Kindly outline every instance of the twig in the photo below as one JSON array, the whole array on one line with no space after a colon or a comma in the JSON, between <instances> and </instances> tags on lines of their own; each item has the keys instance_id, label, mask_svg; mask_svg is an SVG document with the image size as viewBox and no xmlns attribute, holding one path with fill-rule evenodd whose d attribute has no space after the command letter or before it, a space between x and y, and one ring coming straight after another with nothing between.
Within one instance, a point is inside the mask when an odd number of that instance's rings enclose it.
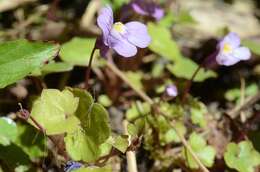
<instances>
[{"instance_id":1,"label":"twig","mask_svg":"<svg viewBox=\"0 0 260 172\"><path fill-rule=\"evenodd\" d=\"M148 103L153 106L154 104L153 100L141 90L139 89L127 79L127 78L112 62L108 61L106 62L107 66L120 78L134 90L142 99ZM179 137L185 148L190 152L192 156L203 172L209 172L209 170L205 167L197 156L192 149L189 144L186 140L179 132L176 128L175 121L172 121L171 124L176 133ZM168 119L167 115L163 113L160 109L161 108L157 106L155 107L158 112Z\"/></svg>"},{"instance_id":2,"label":"twig","mask_svg":"<svg viewBox=\"0 0 260 172\"><path fill-rule=\"evenodd\" d=\"M80 23L80 27L84 29L89 29L89 25L90 26L92 21L95 16L95 14L99 8L100 8L101 4L100 0L91 0L88 5L81 19Z\"/></svg>"},{"instance_id":3,"label":"twig","mask_svg":"<svg viewBox=\"0 0 260 172\"><path fill-rule=\"evenodd\" d=\"M230 116L230 117L234 119L235 118L236 118L239 113L243 110L247 109L247 108L255 103L260 100L260 90L258 93L253 96L247 98L244 102L244 103L239 106L238 106L231 110L226 113Z\"/></svg>"},{"instance_id":4,"label":"twig","mask_svg":"<svg viewBox=\"0 0 260 172\"><path fill-rule=\"evenodd\" d=\"M126 152L127 162L128 172L138 172L137 167L135 152L133 151L128 151ZM127 135L128 134L127 129L128 122L125 120L123 122L124 133Z\"/></svg>"},{"instance_id":5,"label":"twig","mask_svg":"<svg viewBox=\"0 0 260 172\"><path fill-rule=\"evenodd\" d=\"M245 97L245 79L242 77L240 77L241 86L240 91L240 98L241 96L240 102L240 106L244 103ZM240 117L243 124L246 120L245 113L242 111L240 113Z\"/></svg>"}]
</instances>

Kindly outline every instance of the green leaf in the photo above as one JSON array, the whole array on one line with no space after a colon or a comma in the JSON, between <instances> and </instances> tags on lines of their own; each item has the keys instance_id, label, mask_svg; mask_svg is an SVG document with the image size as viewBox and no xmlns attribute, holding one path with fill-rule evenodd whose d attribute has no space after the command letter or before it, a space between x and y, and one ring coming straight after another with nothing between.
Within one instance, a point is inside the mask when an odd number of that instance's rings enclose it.
<instances>
[{"instance_id":1,"label":"green leaf","mask_svg":"<svg viewBox=\"0 0 260 172\"><path fill-rule=\"evenodd\" d=\"M207 123L207 122L204 116L205 116L205 115L208 111L207 112L207 107L201 102L199 102L198 107L194 106L196 107L192 106L191 109L191 119L194 124L198 124L199 126L203 128L206 127Z\"/></svg>"},{"instance_id":2,"label":"green leaf","mask_svg":"<svg viewBox=\"0 0 260 172\"><path fill-rule=\"evenodd\" d=\"M253 172L255 171L254 168L260 165L260 154L254 148L251 142L249 141L243 141L238 144L234 143L229 143L227 147L226 151L224 155L224 159L228 167L238 170L240 172Z\"/></svg>"},{"instance_id":3,"label":"green leaf","mask_svg":"<svg viewBox=\"0 0 260 172\"><path fill-rule=\"evenodd\" d=\"M179 61L182 57L182 55L176 42L171 39L172 37L172 36L169 30L166 28L162 26L151 23L148 23L148 31L151 37L152 37L152 41L149 47L153 52L157 53L163 57L170 61L175 61L173 62Z\"/></svg>"},{"instance_id":4,"label":"green leaf","mask_svg":"<svg viewBox=\"0 0 260 172\"><path fill-rule=\"evenodd\" d=\"M14 141L16 139L17 135L17 128L16 124L12 119L5 117L1 117L0 120L0 144L4 145L5 146L10 145L12 141Z\"/></svg>"},{"instance_id":5,"label":"green leaf","mask_svg":"<svg viewBox=\"0 0 260 172\"><path fill-rule=\"evenodd\" d=\"M149 113L150 113L151 108L149 104L144 102L145 103L139 102L141 101L136 101L136 102L132 104L131 108L128 109L126 113L126 118L130 121L135 119L139 117L139 116L146 115Z\"/></svg>"},{"instance_id":6,"label":"green leaf","mask_svg":"<svg viewBox=\"0 0 260 172\"><path fill-rule=\"evenodd\" d=\"M225 92L225 98L230 101L237 101L237 103L240 103L240 99L241 93L240 88L234 88L232 89L231 89ZM245 96L245 97L252 96L256 94L258 90L258 87L256 83L253 83L247 86L246 87L244 92Z\"/></svg>"},{"instance_id":7,"label":"green leaf","mask_svg":"<svg viewBox=\"0 0 260 172\"><path fill-rule=\"evenodd\" d=\"M51 73L64 72L69 71L73 69L73 66L67 63L61 62L54 62L50 63L42 67L42 69L41 69L43 74L45 75Z\"/></svg>"},{"instance_id":8,"label":"green leaf","mask_svg":"<svg viewBox=\"0 0 260 172\"><path fill-rule=\"evenodd\" d=\"M12 143L10 145L6 146L4 146L0 145L0 160L10 168L9 171L13 171L10 169L14 169L18 166L22 165L26 166L30 166L31 162L29 156L18 146Z\"/></svg>"},{"instance_id":9,"label":"green leaf","mask_svg":"<svg viewBox=\"0 0 260 172\"><path fill-rule=\"evenodd\" d=\"M125 153L127 149L130 144L129 143L129 139L130 139L128 135L119 135L121 136L116 136L118 137L114 138L109 139L108 143L109 143L114 147L120 151L120 152Z\"/></svg>"},{"instance_id":10,"label":"green leaf","mask_svg":"<svg viewBox=\"0 0 260 172\"><path fill-rule=\"evenodd\" d=\"M45 136L32 126L31 125L18 123L17 127L18 129L18 135L14 143L18 146L26 153L27 153L31 160L35 160L37 158L43 157L47 155L45 151L45 149L47 145L45 145Z\"/></svg>"},{"instance_id":11,"label":"green leaf","mask_svg":"<svg viewBox=\"0 0 260 172\"><path fill-rule=\"evenodd\" d=\"M112 105L112 101L110 99L107 95L103 94L104 95L100 95L98 98L98 102L103 105L103 106L108 107Z\"/></svg>"},{"instance_id":12,"label":"green leaf","mask_svg":"<svg viewBox=\"0 0 260 172\"><path fill-rule=\"evenodd\" d=\"M175 63L173 64L169 64L167 65L167 69L174 75L181 78L190 79L198 67L196 63L182 55L177 44L172 38L170 31L166 28L162 26L150 23L148 25L148 31L152 38L152 42L149 47L152 51L160 55L164 58L168 60L172 63ZM206 71L202 68L198 73L195 78L194 81L200 82L208 78L212 77L216 77L216 73L212 71Z\"/></svg>"},{"instance_id":13,"label":"green leaf","mask_svg":"<svg viewBox=\"0 0 260 172\"><path fill-rule=\"evenodd\" d=\"M60 56L63 61L68 63L72 65L85 66L87 66L89 61L92 50L94 48L95 44L95 39L85 38L74 37L73 39L66 43L62 45L60 53ZM94 62L98 59L94 58L93 62Z\"/></svg>"},{"instance_id":14,"label":"green leaf","mask_svg":"<svg viewBox=\"0 0 260 172\"><path fill-rule=\"evenodd\" d=\"M72 93L68 90L61 91L54 89L44 89L42 92L41 97L38 98L33 104L31 114L35 119L46 131L47 135L51 135L60 134L67 132L73 132L78 125L79 124L79 120L78 119L74 114L77 109L79 100L78 98L74 97L73 93Z\"/></svg>"},{"instance_id":15,"label":"green leaf","mask_svg":"<svg viewBox=\"0 0 260 172\"><path fill-rule=\"evenodd\" d=\"M8 85L20 80L25 77L38 68L42 67L46 61L53 59L59 50L59 46L57 45L46 43L37 43L29 42L26 40L16 40L18 41L13 41L2 43L0 45L0 88L6 87Z\"/></svg>"},{"instance_id":16,"label":"green leaf","mask_svg":"<svg viewBox=\"0 0 260 172\"><path fill-rule=\"evenodd\" d=\"M112 168L110 167L85 167L87 168L82 168L75 170L71 171L74 172L112 172Z\"/></svg>"},{"instance_id":17,"label":"green leaf","mask_svg":"<svg viewBox=\"0 0 260 172\"><path fill-rule=\"evenodd\" d=\"M174 64L169 64L166 66L169 71L174 75L181 78L190 79L196 70L197 70L198 66L197 64L187 58L183 57L182 60L179 61ZM215 77L218 75L214 72L209 70L207 71L203 68L201 68L199 72L197 74L194 79L194 81L199 82L201 82L209 78Z\"/></svg>"},{"instance_id":18,"label":"green leaf","mask_svg":"<svg viewBox=\"0 0 260 172\"><path fill-rule=\"evenodd\" d=\"M65 138L66 149L69 154L74 160L78 161L82 160L87 162L91 162L96 160L99 156L101 152L100 145L104 143L108 139L110 135L110 129L108 115L107 111L98 103L94 103L93 99L89 93L85 91L78 89L73 89L72 91L75 97L79 98L79 105L77 110L75 114L80 121L80 125L77 125L75 132L68 134Z\"/></svg>"},{"instance_id":19,"label":"green leaf","mask_svg":"<svg viewBox=\"0 0 260 172\"><path fill-rule=\"evenodd\" d=\"M258 42L253 40L247 39L249 40L244 40L243 39L242 44L250 49L254 54L259 55L260 55L260 44L259 40Z\"/></svg>"},{"instance_id":20,"label":"green leaf","mask_svg":"<svg viewBox=\"0 0 260 172\"><path fill-rule=\"evenodd\" d=\"M207 145L206 142L203 137L195 133L192 133L190 136L189 141L188 141L192 149L201 161L206 167L212 167L216 153L215 149L211 146ZM190 168L194 169L198 169L199 167L199 166L193 158L189 151L185 148L183 148L183 156L186 158L187 164Z\"/></svg>"},{"instance_id":21,"label":"green leaf","mask_svg":"<svg viewBox=\"0 0 260 172\"><path fill-rule=\"evenodd\" d=\"M173 142L178 143L182 142L181 141L175 130L171 128L171 129L168 130L164 135L164 142L167 144ZM183 123L179 122L177 122L175 126L175 127L179 133L183 136L185 135L187 131L185 125L184 127Z\"/></svg>"}]
</instances>

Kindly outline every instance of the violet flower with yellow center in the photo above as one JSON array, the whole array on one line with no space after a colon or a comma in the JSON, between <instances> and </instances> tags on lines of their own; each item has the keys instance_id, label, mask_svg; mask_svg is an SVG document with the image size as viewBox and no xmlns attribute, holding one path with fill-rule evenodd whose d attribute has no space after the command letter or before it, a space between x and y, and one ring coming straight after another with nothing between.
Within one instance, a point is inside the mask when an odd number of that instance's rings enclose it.
<instances>
[{"instance_id":1,"label":"violet flower with yellow center","mask_svg":"<svg viewBox=\"0 0 260 172\"><path fill-rule=\"evenodd\" d=\"M219 52L218 53L216 57L216 59L217 63L221 65L230 66L235 64L242 60L246 60L250 59L251 55L251 54L248 48L246 47L241 46L241 41L239 37L236 33L232 32L231 32L227 35L219 42L218 47Z\"/></svg>"},{"instance_id":2,"label":"violet flower with yellow center","mask_svg":"<svg viewBox=\"0 0 260 172\"><path fill-rule=\"evenodd\" d=\"M100 28L101 28L102 32L102 38L98 40L97 46L100 50L101 55L105 58L110 47L114 50L120 55L124 57L131 57L137 54L137 47L140 48L145 48L150 44L151 40L150 36L148 34L146 25L136 21L129 22L125 24L118 22L114 23L113 14L113 12L110 6L105 6L107 7L102 8L99 15L97 19L97 23Z\"/></svg>"}]
</instances>

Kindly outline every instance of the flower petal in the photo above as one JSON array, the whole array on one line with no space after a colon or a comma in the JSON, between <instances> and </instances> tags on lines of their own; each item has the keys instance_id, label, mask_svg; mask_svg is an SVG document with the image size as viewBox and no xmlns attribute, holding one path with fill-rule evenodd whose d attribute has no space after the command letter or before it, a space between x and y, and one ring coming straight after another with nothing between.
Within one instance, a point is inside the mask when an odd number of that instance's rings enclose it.
<instances>
[{"instance_id":1,"label":"flower petal","mask_svg":"<svg viewBox=\"0 0 260 172\"><path fill-rule=\"evenodd\" d=\"M148 15L148 13L143 9L141 7L138 3L137 0L135 3L134 1L131 5L134 11L139 14L144 15Z\"/></svg>"},{"instance_id":2,"label":"flower petal","mask_svg":"<svg viewBox=\"0 0 260 172\"><path fill-rule=\"evenodd\" d=\"M118 32L116 30L112 29L109 36L108 43L109 41L109 46L115 50L119 55L126 57L131 57L137 54L137 50L136 46L135 46L128 41L125 37Z\"/></svg>"},{"instance_id":3,"label":"flower petal","mask_svg":"<svg viewBox=\"0 0 260 172\"><path fill-rule=\"evenodd\" d=\"M241 60L246 60L250 59L251 55L251 53L249 49L245 47L240 47L236 49L235 49L233 53L235 57Z\"/></svg>"},{"instance_id":4,"label":"flower petal","mask_svg":"<svg viewBox=\"0 0 260 172\"><path fill-rule=\"evenodd\" d=\"M103 36L103 40L106 46L107 44L108 46L108 41L107 43L109 33L112 27L113 23L113 12L110 6L105 6L107 7L102 8L97 19L97 23L98 25L102 30Z\"/></svg>"},{"instance_id":5,"label":"flower petal","mask_svg":"<svg viewBox=\"0 0 260 172\"><path fill-rule=\"evenodd\" d=\"M155 7L154 13L152 15L157 21L161 19L164 15L164 10L158 7Z\"/></svg>"},{"instance_id":6,"label":"flower petal","mask_svg":"<svg viewBox=\"0 0 260 172\"><path fill-rule=\"evenodd\" d=\"M112 48L120 55L124 57L132 57L136 55L137 51L137 49L133 44L129 43L126 39L121 39L123 40L118 40L116 44L115 45L114 44Z\"/></svg>"},{"instance_id":7,"label":"flower petal","mask_svg":"<svg viewBox=\"0 0 260 172\"><path fill-rule=\"evenodd\" d=\"M128 41L132 43L133 44L138 47L143 48L147 47L150 43L151 42L151 38L148 33L146 25L143 24L139 22L134 21L132 22L126 23L125 26L127 27L127 31L128 33L126 37L127 37Z\"/></svg>"},{"instance_id":8,"label":"flower petal","mask_svg":"<svg viewBox=\"0 0 260 172\"><path fill-rule=\"evenodd\" d=\"M232 55L234 54L228 54L220 53L216 56L216 60L219 65L230 66L235 64L241 60L239 59L234 56Z\"/></svg>"},{"instance_id":9,"label":"flower petal","mask_svg":"<svg viewBox=\"0 0 260 172\"><path fill-rule=\"evenodd\" d=\"M240 43L240 38L237 33L231 32L228 34L227 34L221 42L223 43L227 43L231 45L232 48L236 48L239 47Z\"/></svg>"}]
</instances>

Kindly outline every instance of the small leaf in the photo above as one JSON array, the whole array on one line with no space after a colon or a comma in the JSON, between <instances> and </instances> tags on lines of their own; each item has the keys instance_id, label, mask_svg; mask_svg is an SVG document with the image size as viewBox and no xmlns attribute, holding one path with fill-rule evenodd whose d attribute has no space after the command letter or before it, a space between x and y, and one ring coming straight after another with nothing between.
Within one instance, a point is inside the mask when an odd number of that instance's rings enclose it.
<instances>
[{"instance_id":1,"label":"small leaf","mask_svg":"<svg viewBox=\"0 0 260 172\"><path fill-rule=\"evenodd\" d=\"M182 142L181 141L175 130L171 128L171 129L168 130L164 135L164 140L166 144L173 142L178 143ZM178 122L177 122L175 126L175 127L179 133L183 136L185 135L187 131L186 132L186 127L182 124L184 123Z\"/></svg>"},{"instance_id":2,"label":"small leaf","mask_svg":"<svg viewBox=\"0 0 260 172\"><path fill-rule=\"evenodd\" d=\"M131 107L131 108L128 109L126 113L126 116L129 121L133 120L139 117L139 116L146 115L149 113L150 113L150 109L151 109L150 105L147 103L141 103L140 101L136 101L138 102L133 103Z\"/></svg>"},{"instance_id":3,"label":"small leaf","mask_svg":"<svg viewBox=\"0 0 260 172\"><path fill-rule=\"evenodd\" d=\"M129 145L129 136L127 135L122 135L118 136L115 138L110 139L109 143L114 147L120 151L120 152L125 153Z\"/></svg>"},{"instance_id":4,"label":"small leaf","mask_svg":"<svg viewBox=\"0 0 260 172\"><path fill-rule=\"evenodd\" d=\"M216 153L215 149L211 146L207 145L205 139L204 141L203 137L195 133L192 133L190 136L189 141L188 141L192 149L201 161L206 167L212 167ZM183 155L186 159L187 160L187 164L190 168L194 169L198 169L199 167L199 166L190 153L186 148L183 148Z\"/></svg>"},{"instance_id":5,"label":"small leaf","mask_svg":"<svg viewBox=\"0 0 260 172\"><path fill-rule=\"evenodd\" d=\"M229 143L227 147L226 151L224 155L224 159L228 167L238 170L240 172L253 172L255 171L254 168L260 165L260 154L254 148L251 142L249 141L243 141L238 144L234 143Z\"/></svg>"},{"instance_id":6,"label":"small leaf","mask_svg":"<svg viewBox=\"0 0 260 172\"><path fill-rule=\"evenodd\" d=\"M191 107L191 119L194 124L198 124L199 126L203 128L206 127L207 123L206 119L204 118L206 117L204 117L207 112L207 107L201 102L199 102L198 107Z\"/></svg>"},{"instance_id":7,"label":"small leaf","mask_svg":"<svg viewBox=\"0 0 260 172\"><path fill-rule=\"evenodd\" d=\"M112 101L110 99L107 95L103 94L104 95L100 95L98 98L98 102L103 105L103 106L108 107L112 105Z\"/></svg>"},{"instance_id":8,"label":"small leaf","mask_svg":"<svg viewBox=\"0 0 260 172\"><path fill-rule=\"evenodd\" d=\"M0 88L6 87L6 86L15 82L22 79L38 68L42 67L46 61L53 59L58 52L60 46L47 43L37 43L29 42L26 40L18 40L2 43L0 43Z\"/></svg>"},{"instance_id":9,"label":"small leaf","mask_svg":"<svg viewBox=\"0 0 260 172\"><path fill-rule=\"evenodd\" d=\"M17 128L16 124L12 119L5 117L1 117L0 120L0 144L4 145L5 146L10 145L12 141L14 141L16 139L17 135Z\"/></svg>"},{"instance_id":10,"label":"small leaf","mask_svg":"<svg viewBox=\"0 0 260 172\"><path fill-rule=\"evenodd\" d=\"M49 135L60 134L67 132L72 132L76 130L74 129L78 126L79 122L78 118L74 115L75 111L77 110L79 99L75 97L74 96L69 90L65 90L61 92L59 90L53 89L44 89L42 92L41 97L38 98L33 104L31 114L40 125L45 129L47 134Z\"/></svg>"},{"instance_id":11,"label":"small leaf","mask_svg":"<svg viewBox=\"0 0 260 172\"><path fill-rule=\"evenodd\" d=\"M95 40L96 39L74 37L76 38L74 38L68 42L62 45L60 53L60 56L63 61L68 63L72 65L87 66L89 61L92 50L94 48L95 44ZM95 59L94 60L95 62Z\"/></svg>"}]
</instances>

